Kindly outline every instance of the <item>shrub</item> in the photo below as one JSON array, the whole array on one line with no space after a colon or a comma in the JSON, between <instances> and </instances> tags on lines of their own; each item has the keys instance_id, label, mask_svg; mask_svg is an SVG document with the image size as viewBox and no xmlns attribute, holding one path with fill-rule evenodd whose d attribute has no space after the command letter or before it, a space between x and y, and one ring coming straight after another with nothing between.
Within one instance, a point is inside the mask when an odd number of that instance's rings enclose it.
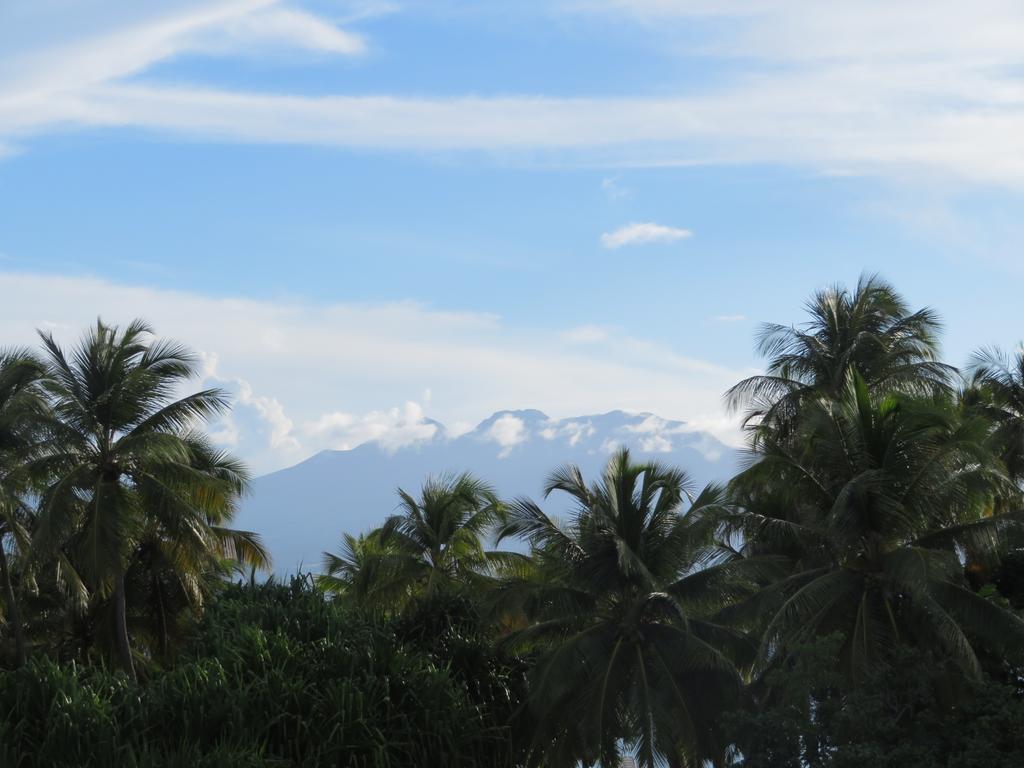
<instances>
[{"instance_id":1,"label":"shrub","mask_svg":"<svg viewBox=\"0 0 1024 768\"><path fill-rule=\"evenodd\" d=\"M518 705L510 688L501 688L502 677L493 651L463 647L460 653L483 664L460 672L438 655L438 648L417 646L409 632L402 640L392 624L369 618L328 601L305 580L295 580L289 585L269 584L229 588L207 614L175 667L150 669L147 680L138 684L109 671L37 660L21 670L0 674L0 763L21 768L48 766L334 766L377 768L385 766L502 766L510 764L509 731L499 725ZM486 685L469 685L467 676L486 668L497 670ZM462 643L485 643L481 635L466 635ZM501 712L492 711L495 700L501 700Z\"/></svg>"}]
</instances>

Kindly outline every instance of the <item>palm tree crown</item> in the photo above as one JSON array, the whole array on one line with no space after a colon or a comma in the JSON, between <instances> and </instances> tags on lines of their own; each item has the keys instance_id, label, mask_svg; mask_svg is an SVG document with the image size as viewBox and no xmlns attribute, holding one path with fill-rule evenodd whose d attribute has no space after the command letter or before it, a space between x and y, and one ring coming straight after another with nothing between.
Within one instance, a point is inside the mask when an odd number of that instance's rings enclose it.
<instances>
[{"instance_id":1,"label":"palm tree crown","mask_svg":"<svg viewBox=\"0 0 1024 768\"><path fill-rule=\"evenodd\" d=\"M26 350L5 350L0 353L0 577L8 621L15 644L15 660L19 667L26 661L26 644L19 606L8 561L8 547L23 554L29 547L33 512L25 500L32 490L31 479L24 470L27 463L34 455L43 441L43 432L49 420L49 410L43 386L43 365Z\"/></svg>"},{"instance_id":2,"label":"palm tree crown","mask_svg":"<svg viewBox=\"0 0 1024 768\"><path fill-rule=\"evenodd\" d=\"M714 716L719 706L739 689L739 677L725 649L741 656L744 644L740 636L709 621L710 614L728 597L732 565L712 545L700 513L718 502L714 488L701 495L684 517L683 504L694 499L689 479L683 472L654 463L634 463L625 448L611 458L600 482L587 486L578 467L566 466L552 474L544 491L568 493L574 504L570 523L564 528L526 498L512 505L501 536L523 536L532 544L534 565L509 576L502 590L506 601L521 606L533 622L514 637L548 649L535 670L532 698L541 727L536 738L552 740L565 763L602 761L605 765L617 764L621 743L636 744L641 763L649 767L666 758L674 765L693 764L717 750ZM557 713L578 712L575 722Z\"/></svg>"},{"instance_id":3,"label":"palm tree crown","mask_svg":"<svg viewBox=\"0 0 1024 768\"><path fill-rule=\"evenodd\" d=\"M1017 348L1011 358L996 348L985 349L975 354L972 366L972 383L981 397L981 407L994 425L994 440L1010 475L1019 482L1024 479L1024 345Z\"/></svg>"},{"instance_id":4,"label":"palm tree crown","mask_svg":"<svg viewBox=\"0 0 1024 768\"><path fill-rule=\"evenodd\" d=\"M430 478L423 485L419 499L399 488L399 512L389 517L380 528L363 537L346 537L342 554L325 553L325 576L320 583L327 588L347 591L364 603L388 603L398 606L410 598L477 582L486 577L502 555L486 550L482 539L500 516L502 507L492 487L467 473Z\"/></svg>"},{"instance_id":5,"label":"palm tree crown","mask_svg":"<svg viewBox=\"0 0 1024 768\"><path fill-rule=\"evenodd\" d=\"M242 464L215 449L195 429L227 408L226 394L213 388L175 399L176 394L198 373L198 361L187 349L172 342L153 340L151 328L137 320L122 330L99 322L69 354L48 334L41 334L47 356L49 384L60 429L58 448L39 462L52 479L42 498L37 536L45 546L66 551L92 591L113 596L114 638L118 662L129 674L135 674L127 630L125 578L142 541L161 541L184 573L201 553L248 558L263 565L267 559L256 536L224 528L249 477Z\"/></svg>"},{"instance_id":6,"label":"palm tree crown","mask_svg":"<svg viewBox=\"0 0 1024 768\"><path fill-rule=\"evenodd\" d=\"M1006 532L1017 524L1014 516L992 515L995 500L1012 489L985 447L986 422L962 414L948 402L915 400L899 395L872 395L866 383L854 372L839 400L805 404L795 433L784 440L766 436L760 441L752 466L733 480L734 493L752 506L741 513L743 537L752 551L778 550L795 559L792 575L758 594L752 603L767 620L761 651L761 662L769 663L806 635L840 631L845 635L844 660L853 674L885 660L895 644L905 642L936 647L971 674L979 673L978 642L1010 652L1024 651L1024 622L966 588L962 558L993 558Z\"/></svg>"},{"instance_id":7,"label":"palm tree crown","mask_svg":"<svg viewBox=\"0 0 1024 768\"><path fill-rule=\"evenodd\" d=\"M769 323L761 327L757 352L768 359L767 374L749 378L732 387L726 396L731 408L745 408L747 425L784 429L796 418L804 402L815 397L838 397L844 389L850 372L855 370L873 391L924 394L947 390L955 370L937 360L939 320L933 310L925 308L912 313L893 287L874 275L862 277L853 293L838 285L816 293L806 306L811 319L799 327Z\"/></svg>"}]
</instances>

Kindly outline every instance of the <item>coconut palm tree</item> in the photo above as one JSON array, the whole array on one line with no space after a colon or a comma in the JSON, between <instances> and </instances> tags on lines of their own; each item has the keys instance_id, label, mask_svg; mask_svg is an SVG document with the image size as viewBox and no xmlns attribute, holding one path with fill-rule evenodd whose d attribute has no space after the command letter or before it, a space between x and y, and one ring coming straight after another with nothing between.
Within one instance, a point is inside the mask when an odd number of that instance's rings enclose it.
<instances>
[{"instance_id":1,"label":"coconut palm tree","mask_svg":"<svg viewBox=\"0 0 1024 768\"><path fill-rule=\"evenodd\" d=\"M1018 482L1024 480L1024 345L1017 347L1011 358L997 348L982 349L975 354L971 364L972 383L982 412L992 419L994 426L994 441L1011 477Z\"/></svg>"},{"instance_id":2,"label":"coconut palm tree","mask_svg":"<svg viewBox=\"0 0 1024 768\"><path fill-rule=\"evenodd\" d=\"M981 673L980 648L1013 655L1024 651L1024 621L969 589L964 577L964 557L979 561L996 558L1008 532L1018 525L1017 516L993 514L1002 495L1013 492L999 462L986 451L987 420L961 412L950 400L922 400L894 394L876 395L854 370L838 400L806 402L796 432L784 439L768 435L759 442L752 464L733 481L734 496L746 498L747 509L739 515L741 534L750 552L781 551L793 560L792 574L760 592L734 615L764 617L760 662L762 668L786 656L789 648L810 636L841 632L846 638L841 661L853 676L887 659L897 643L928 646L950 657L970 676Z\"/></svg>"},{"instance_id":3,"label":"coconut palm tree","mask_svg":"<svg viewBox=\"0 0 1024 768\"><path fill-rule=\"evenodd\" d=\"M346 591L362 603L399 607L410 598L481 582L490 574L494 565L507 555L486 550L482 539L500 517L503 508L492 487L467 473L429 479L423 485L419 499L399 488L399 512L389 517L380 528L363 537L345 536L342 554L324 553L325 574L319 581L324 588Z\"/></svg>"},{"instance_id":4,"label":"coconut palm tree","mask_svg":"<svg viewBox=\"0 0 1024 768\"><path fill-rule=\"evenodd\" d=\"M0 350L0 575L8 626L15 643L15 658L17 666L22 666L26 659L26 646L23 624L8 557L8 549L25 553L29 544L32 512L25 500L31 488L24 468L41 441L41 430L47 421L49 412L42 383L44 370L42 364L25 350Z\"/></svg>"},{"instance_id":5,"label":"coconut palm tree","mask_svg":"<svg viewBox=\"0 0 1024 768\"><path fill-rule=\"evenodd\" d=\"M380 529L356 536L347 533L343 534L340 551L336 553L323 552L323 573L317 576L317 584L324 591L349 598L356 603L368 608L389 608L403 606L410 596L410 582L415 581L416 575L408 573L409 559L399 553L393 541L385 543L381 541Z\"/></svg>"},{"instance_id":6,"label":"coconut palm tree","mask_svg":"<svg viewBox=\"0 0 1024 768\"><path fill-rule=\"evenodd\" d=\"M841 396L851 370L855 370L873 392L897 392L924 394L948 391L955 369L938 361L936 335L941 325L935 313L926 307L913 313L892 286L875 275L861 277L853 293L839 285L817 292L805 306L811 318L801 326L788 326L772 323L762 325L757 342L757 352L768 360L767 373L743 380L727 391L726 400L732 409L746 409L745 422L748 426L787 430L806 401L821 397L834 398Z\"/></svg>"},{"instance_id":7,"label":"coconut palm tree","mask_svg":"<svg viewBox=\"0 0 1024 768\"><path fill-rule=\"evenodd\" d=\"M224 547L223 525L231 519L234 503L247 484L247 474L240 464L214 452L196 429L228 408L225 393L212 388L177 398L176 393L197 375L198 361L186 348L169 341L155 340L146 323L136 320L122 330L99 321L69 354L48 334L41 332L54 411L60 423L58 447L35 465L52 478L41 498L36 536L44 551L65 551L94 594L110 598L115 657L122 670L134 677L135 670L128 628L125 578L143 540L165 541L184 568L197 552L216 552ZM240 536L253 546L245 551L266 560L254 534Z\"/></svg>"},{"instance_id":8,"label":"coconut palm tree","mask_svg":"<svg viewBox=\"0 0 1024 768\"><path fill-rule=\"evenodd\" d=\"M227 453L216 449L200 436L192 434L193 468L221 480L228 492L202 500L206 515L207 529L203 537L184 537L171 534L159 519L151 519L138 541L137 547L126 574L126 599L129 615L136 618L135 627L152 640L151 645L163 657L169 656L173 637L181 637L182 617L199 613L212 594L213 588L228 576L248 568L267 569L270 558L256 534L226 527L236 512L238 493L233 491L235 478L247 476L243 465ZM204 485L195 489L198 494L216 493L216 489Z\"/></svg>"},{"instance_id":9,"label":"coconut palm tree","mask_svg":"<svg viewBox=\"0 0 1024 768\"><path fill-rule=\"evenodd\" d=\"M617 765L623 745L635 746L641 765L697 765L702 758L722 757L715 714L740 691L740 678L735 665L751 650L742 636L709 620L721 605L747 592L762 575L755 560L742 561L713 544L709 521L720 502L718 489L711 487L695 499L686 473L654 463L634 463L625 448L611 458L600 481L588 486L578 467L568 465L551 474L544 493L566 493L574 504L568 524L562 526L528 498L511 504L500 537L524 537L532 547L533 559L516 574L509 573L498 594L526 613L532 623L511 636L510 643L528 643L542 652L531 681L531 700L539 726L536 737L556 765L592 764Z\"/></svg>"}]
</instances>

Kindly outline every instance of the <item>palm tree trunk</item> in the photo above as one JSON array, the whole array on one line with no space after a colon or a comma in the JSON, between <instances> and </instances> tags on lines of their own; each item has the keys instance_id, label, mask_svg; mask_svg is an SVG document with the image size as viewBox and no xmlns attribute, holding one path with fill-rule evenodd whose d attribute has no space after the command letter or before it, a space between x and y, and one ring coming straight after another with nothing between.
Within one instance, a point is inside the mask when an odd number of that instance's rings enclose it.
<instances>
[{"instance_id":1,"label":"palm tree trunk","mask_svg":"<svg viewBox=\"0 0 1024 768\"><path fill-rule=\"evenodd\" d=\"M21 667L25 665L27 657L25 639L20 610L10 577L6 552L1 538L0 540L0 578L2 578L7 606L8 616L8 622L11 627L15 642L16 656L16 667Z\"/></svg>"},{"instance_id":2,"label":"palm tree trunk","mask_svg":"<svg viewBox=\"0 0 1024 768\"><path fill-rule=\"evenodd\" d=\"M133 661L131 647L127 629L126 612L126 600L124 574L120 573L116 576L114 597L115 607L114 611L116 651L118 662L124 672L133 680L137 679Z\"/></svg>"}]
</instances>

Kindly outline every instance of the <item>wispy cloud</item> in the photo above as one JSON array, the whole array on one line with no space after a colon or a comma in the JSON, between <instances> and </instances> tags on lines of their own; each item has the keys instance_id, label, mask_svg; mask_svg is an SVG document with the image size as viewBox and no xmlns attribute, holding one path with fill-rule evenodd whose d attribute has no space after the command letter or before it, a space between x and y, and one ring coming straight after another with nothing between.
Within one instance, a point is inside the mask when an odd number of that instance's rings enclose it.
<instances>
[{"instance_id":1,"label":"wispy cloud","mask_svg":"<svg viewBox=\"0 0 1024 768\"><path fill-rule=\"evenodd\" d=\"M594 344L607 341L611 335L609 329L599 326L593 325L577 326L562 333L562 339L567 342L575 344Z\"/></svg>"},{"instance_id":2,"label":"wispy cloud","mask_svg":"<svg viewBox=\"0 0 1024 768\"><path fill-rule=\"evenodd\" d=\"M44 1L36 4L37 12L26 11L15 18L17 22L0 31L0 41L8 51L0 64L0 143L10 151L11 139L60 126L123 125L138 124L127 116L118 117L104 101L110 94L107 89L143 73L159 63L193 52L228 54L262 53L270 46L285 46L329 54L358 55L367 47L363 38L305 11L281 7L279 0L182 0L172 12L163 4L111 3L99 21L74 16L66 25L53 21L53 10ZM83 31L74 30L78 21ZM162 89L152 86L155 95Z\"/></svg>"},{"instance_id":3,"label":"wispy cloud","mask_svg":"<svg viewBox=\"0 0 1024 768\"><path fill-rule=\"evenodd\" d=\"M601 183L601 188L609 200L617 200L633 196L632 190L621 186L617 179L613 177L605 177Z\"/></svg>"},{"instance_id":4,"label":"wispy cloud","mask_svg":"<svg viewBox=\"0 0 1024 768\"><path fill-rule=\"evenodd\" d=\"M367 49L366 41L360 36L340 28L312 14L294 9L271 7L233 17L209 30L205 37L198 35L192 40L183 40L183 44L205 49L209 51L238 52L265 44L279 44L290 45L309 50L353 56L365 53Z\"/></svg>"},{"instance_id":5,"label":"wispy cloud","mask_svg":"<svg viewBox=\"0 0 1024 768\"><path fill-rule=\"evenodd\" d=\"M431 440L438 435L439 429L437 425L426 418L423 405L414 401L408 401L403 406L382 410L375 410L365 414L355 414L339 411L332 411L305 425L304 432L316 444L328 443L335 449L346 450L372 440L388 451Z\"/></svg>"},{"instance_id":6,"label":"wispy cloud","mask_svg":"<svg viewBox=\"0 0 1024 768\"><path fill-rule=\"evenodd\" d=\"M733 323L745 321L747 319L746 315L740 314L724 314L715 316L714 319L719 322L729 323Z\"/></svg>"},{"instance_id":7,"label":"wispy cloud","mask_svg":"<svg viewBox=\"0 0 1024 768\"><path fill-rule=\"evenodd\" d=\"M654 411L667 417L714 425L715 434L734 443L736 431L721 408L721 392L751 373L692 358L671 347L608 330L601 344L579 345L553 332L517 328L490 314L431 310L413 303L328 305L214 298L191 293L123 285L97 279L0 272L0 291L10 299L0 306L0 320L8 344L35 344L35 329L45 324L69 344L101 313L106 321L122 323L144 315L161 334L180 340L204 353L206 377L234 394L236 405L232 420L218 428L218 438L246 457L257 471L267 471L302 459L324 448L347 448L371 438L393 448L432 437L438 428L426 418L424 390L430 389L430 415L458 431L506 408L536 407L557 418L613 410ZM508 421L492 436L511 448L520 432Z\"/></svg>"},{"instance_id":8,"label":"wispy cloud","mask_svg":"<svg viewBox=\"0 0 1024 768\"><path fill-rule=\"evenodd\" d=\"M282 44L309 50L349 54L359 53L365 48L362 39L304 11L281 8L278 0L210 0L206 2L182 2L171 12L163 4L110 4L124 12L103 26L78 35L52 28L47 19L46 3L40 3L38 19L28 12L24 23L26 40L10 40L15 50L0 63L0 94L28 99L45 94L71 100L75 95L86 96L85 89L115 82L128 76L140 74L159 62L197 50L219 49L223 53L261 52L268 45ZM5 33L13 36L17 29L8 29Z\"/></svg>"},{"instance_id":9,"label":"wispy cloud","mask_svg":"<svg viewBox=\"0 0 1024 768\"><path fill-rule=\"evenodd\" d=\"M20 43L0 63L0 144L8 150L24 137L47 131L87 127L139 128L224 141L291 143L407 151L508 151L583 155L587 161L631 165L702 163L783 163L832 174L874 174L897 178L941 178L1024 187L1024 75L1024 5L1014 0L992 0L983 11L955 0L859 1L812 4L791 0L582 0L562 4L578 12L608 14L645 24L664 43L679 29L679 47L684 53L729 62L728 72L700 89L659 87L657 96L587 98L528 96L403 97L390 94L313 96L217 89L196 81L169 86L144 80L153 64L200 50L248 54L261 52L268 45L286 45L317 53L357 55L367 47L363 37L312 13L271 0L210 0L182 4L175 13L138 10L147 4L122 3L124 20L111 13L106 26L82 25L85 31ZM0 30L0 42L19 41L19 28ZM694 42L693 21L710 20L701 36ZM617 194L613 179L605 192Z\"/></svg>"},{"instance_id":10,"label":"wispy cloud","mask_svg":"<svg viewBox=\"0 0 1024 768\"><path fill-rule=\"evenodd\" d=\"M18 137L71 126L139 128L222 141L260 142L416 151L540 151L576 154L592 162L622 165L668 165L702 163L786 163L832 174L877 174L903 178L922 174L971 181L1024 186L1024 157L1017 138L1024 132L1024 84L964 82L960 90L940 99L918 81L879 71L872 79L858 70L808 72L800 77L761 77L711 95L656 98L594 98L492 97L412 98L388 96L298 96L228 91L191 86L160 86L107 82L69 90L59 89L0 95L0 141L9 144ZM952 108L949 100L968 106Z\"/></svg>"},{"instance_id":11,"label":"wispy cloud","mask_svg":"<svg viewBox=\"0 0 1024 768\"><path fill-rule=\"evenodd\" d=\"M644 222L640 223L631 223L613 231L601 235L601 241L604 247L610 249L617 249L625 246L658 243L670 243L691 237L693 233L686 229L662 225L651 222Z\"/></svg>"}]
</instances>

